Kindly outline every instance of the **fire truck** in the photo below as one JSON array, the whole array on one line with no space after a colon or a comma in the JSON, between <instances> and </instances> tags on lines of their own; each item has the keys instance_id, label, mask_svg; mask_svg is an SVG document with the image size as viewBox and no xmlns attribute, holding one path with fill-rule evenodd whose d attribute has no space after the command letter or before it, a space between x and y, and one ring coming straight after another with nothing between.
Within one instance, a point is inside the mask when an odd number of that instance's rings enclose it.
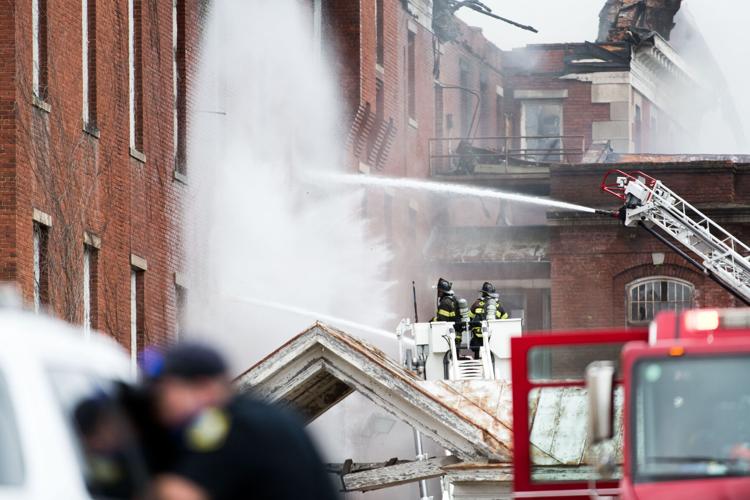
<instances>
[{"instance_id":1,"label":"fire truck","mask_svg":"<svg viewBox=\"0 0 750 500\"><path fill-rule=\"evenodd\" d=\"M514 498L620 498L624 500L717 499L750 499L750 309L661 311L648 328L517 336L511 339L514 440ZM622 208L614 214L627 226L639 226L651 233L746 304L750 299L750 249L657 180L642 172L627 173L615 169L605 176L601 188L623 200ZM554 387L586 389L588 438L591 472L585 481L536 482L530 456L529 394ZM561 379L533 377L533 351L588 353L590 362L580 377Z\"/></svg>"}]
</instances>

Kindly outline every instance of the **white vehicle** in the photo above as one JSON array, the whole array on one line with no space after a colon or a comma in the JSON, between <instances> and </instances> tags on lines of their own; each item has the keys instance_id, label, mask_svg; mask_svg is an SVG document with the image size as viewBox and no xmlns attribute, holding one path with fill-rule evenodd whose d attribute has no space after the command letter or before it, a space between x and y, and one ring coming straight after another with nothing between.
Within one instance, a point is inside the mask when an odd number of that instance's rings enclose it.
<instances>
[{"instance_id":1,"label":"white vehicle","mask_svg":"<svg viewBox=\"0 0 750 500\"><path fill-rule=\"evenodd\" d=\"M68 500L104 498L98 489L96 476L92 469L86 441L79 432L77 408L86 400L112 398L116 381L129 381L132 377L129 356L112 340L98 334L85 335L81 329L51 318L14 309L0 309L0 432L0 500L33 499L64 499ZM142 464L133 464L135 470ZM127 471L129 477L134 473Z\"/></svg>"}]
</instances>

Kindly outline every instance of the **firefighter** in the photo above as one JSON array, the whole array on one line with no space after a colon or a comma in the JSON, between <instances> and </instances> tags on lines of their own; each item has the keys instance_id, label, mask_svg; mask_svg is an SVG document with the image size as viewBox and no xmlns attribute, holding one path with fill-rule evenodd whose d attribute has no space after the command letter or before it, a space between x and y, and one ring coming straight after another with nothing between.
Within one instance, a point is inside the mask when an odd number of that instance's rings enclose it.
<instances>
[{"instance_id":1,"label":"firefighter","mask_svg":"<svg viewBox=\"0 0 750 500\"><path fill-rule=\"evenodd\" d=\"M301 422L287 411L255 400L245 395L234 395L226 364L222 357L211 348L198 344L182 344L169 349L157 371L151 375L150 390L153 400L154 416L172 437L175 454L154 481L152 497L161 500L215 500L239 498L333 500L338 498L319 457Z\"/></svg>"},{"instance_id":2,"label":"firefighter","mask_svg":"<svg viewBox=\"0 0 750 500\"><path fill-rule=\"evenodd\" d=\"M493 284L489 282L485 282L482 287L479 298L472 305L470 314L473 321L471 347L477 358L479 350L483 343L483 335L481 322L490 319L508 319L509 316L502 306L495 288ZM493 318L487 318L487 312L488 306L492 307L490 303L492 300L495 304L495 313Z\"/></svg>"},{"instance_id":3,"label":"firefighter","mask_svg":"<svg viewBox=\"0 0 750 500\"><path fill-rule=\"evenodd\" d=\"M437 309L436 314L431 321L441 321L455 323L458 318L459 309L458 306L458 301L452 289L452 283L443 278L439 278L437 285Z\"/></svg>"}]
</instances>

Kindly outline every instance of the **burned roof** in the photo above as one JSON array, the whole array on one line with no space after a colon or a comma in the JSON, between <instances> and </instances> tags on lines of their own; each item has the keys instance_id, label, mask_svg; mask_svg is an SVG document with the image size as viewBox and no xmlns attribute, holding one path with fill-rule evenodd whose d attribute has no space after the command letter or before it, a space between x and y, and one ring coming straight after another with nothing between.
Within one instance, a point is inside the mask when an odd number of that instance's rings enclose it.
<instances>
[{"instance_id":1,"label":"burned roof","mask_svg":"<svg viewBox=\"0 0 750 500\"><path fill-rule=\"evenodd\" d=\"M674 18L681 6L682 0L607 0L600 13L599 32L597 42L619 42L627 40L634 35L645 34L651 32L657 33L666 40L669 40L671 32L675 25Z\"/></svg>"},{"instance_id":2,"label":"burned roof","mask_svg":"<svg viewBox=\"0 0 750 500\"><path fill-rule=\"evenodd\" d=\"M630 67L631 55L630 44L626 42L604 43L581 42L573 43L532 44L523 47L515 48L505 53L504 66L507 72L514 75L539 74L549 74L561 76L572 73L587 73L611 71L627 71ZM558 60L547 61L539 53L560 53Z\"/></svg>"}]
</instances>

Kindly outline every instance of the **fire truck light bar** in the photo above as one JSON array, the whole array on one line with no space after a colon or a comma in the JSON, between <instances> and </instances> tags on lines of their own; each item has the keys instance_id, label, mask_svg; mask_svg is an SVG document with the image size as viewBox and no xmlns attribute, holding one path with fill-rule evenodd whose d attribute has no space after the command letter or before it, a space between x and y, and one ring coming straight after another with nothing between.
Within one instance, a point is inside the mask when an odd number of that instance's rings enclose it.
<instances>
[{"instance_id":1,"label":"fire truck light bar","mask_svg":"<svg viewBox=\"0 0 750 500\"><path fill-rule=\"evenodd\" d=\"M746 308L737 308L735 309L715 309L695 310L686 312L684 318L684 325L688 330L697 331L712 331L720 329L734 330L739 329L750 329L750 309Z\"/></svg>"},{"instance_id":2,"label":"fire truck light bar","mask_svg":"<svg viewBox=\"0 0 750 500\"><path fill-rule=\"evenodd\" d=\"M710 331L718 329L720 324L719 311L717 310L695 310L693 311L689 311L685 313L685 325L689 330L702 331Z\"/></svg>"}]
</instances>

